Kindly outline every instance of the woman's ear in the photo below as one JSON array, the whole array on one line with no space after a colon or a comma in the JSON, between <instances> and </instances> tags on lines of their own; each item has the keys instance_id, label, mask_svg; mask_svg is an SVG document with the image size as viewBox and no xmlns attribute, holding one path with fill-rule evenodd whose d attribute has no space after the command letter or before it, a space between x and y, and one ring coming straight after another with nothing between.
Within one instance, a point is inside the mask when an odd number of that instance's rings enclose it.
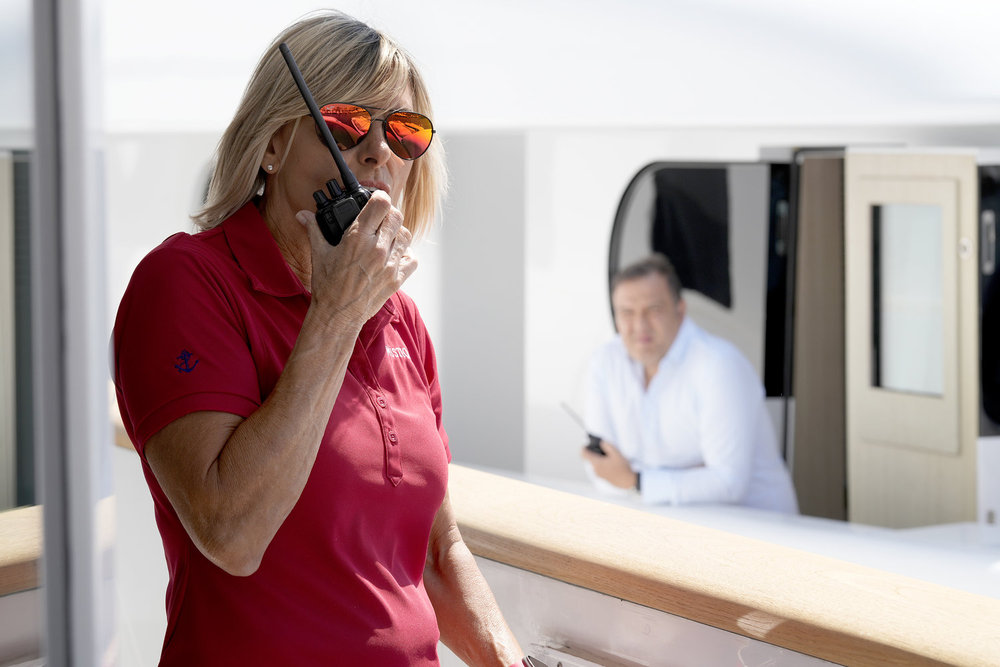
<instances>
[{"instance_id":1,"label":"woman's ear","mask_svg":"<svg viewBox=\"0 0 1000 667\"><path fill-rule=\"evenodd\" d=\"M264 154L261 160L260 168L264 170L267 174L272 175L280 168L280 163L278 163L278 158L283 152L283 142L280 137L281 129L271 137L268 143ZM277 146L282 146L281 150Z\"/></svg>"},{"instance_id":2,"label":"woman's ear","mask_svg":"<svg viewBox=\"0 0 1000 667\"><path fill-rule=\"evenodd\" d=\"M283 163L287 156L294 138L295 131L299 123L299 118L281 126L272 136L268 142L265 152L261 160L260 168L264 170L268 175L273 175L279 172Z\"/></svg>"}]
</instances>

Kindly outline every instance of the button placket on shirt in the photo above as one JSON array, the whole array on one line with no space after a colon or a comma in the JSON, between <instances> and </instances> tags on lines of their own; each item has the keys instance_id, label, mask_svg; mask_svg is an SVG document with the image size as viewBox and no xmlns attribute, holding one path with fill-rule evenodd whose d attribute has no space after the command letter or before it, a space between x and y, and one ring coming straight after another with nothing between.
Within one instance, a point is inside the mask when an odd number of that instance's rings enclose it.
<instances>
[{"instance_id":1,"label":"button placket on shirt","mask_svg":"<svg viewBox=\"0 0 1000 667\"><path fill-rule=\"evenodd\" d=\"M380 422L383 439L383 446L385 458L386 474L393 485L398 485L402 479L403 474L401 449L399 445L399 437L396 431L392 409L377 383L372 376L370 386L366 385L365 389L368 393Z\"/></svg>"},{"instance_id":2,"label":"button placket on shirt","mask_svg":"<svg viewBox=\"0 0 1000 667\"><path fill-rule=\"evenodd\" d=\"M378 419L382 434L385 465L385 474L393 485L397 486L403 478L402 455L399 436L395 425L392 407L377 380L368 351L380 349L382 337L379 332L398 319L390 300L375 316L364 325L357 341L352 359L352 365L358 372L354 374L369 398Z\"/></svg>"},{"instance_id":3,"label":"button placket on shirt","mask_svg":"<svg viewBox=\"0 0 1000 667\"><path fill-rule=\"evenodd\" d=\"M363 370L358 379L368 396L378 419L382 435L385 464L385 474L395 487L401 482L403 475L400 441L395 425L393 412L390 403L385 397L382 389L378 383L369 360L363 346L359 343L355 350L355 361L358 368Z\"/></svg>"}]
</instances>

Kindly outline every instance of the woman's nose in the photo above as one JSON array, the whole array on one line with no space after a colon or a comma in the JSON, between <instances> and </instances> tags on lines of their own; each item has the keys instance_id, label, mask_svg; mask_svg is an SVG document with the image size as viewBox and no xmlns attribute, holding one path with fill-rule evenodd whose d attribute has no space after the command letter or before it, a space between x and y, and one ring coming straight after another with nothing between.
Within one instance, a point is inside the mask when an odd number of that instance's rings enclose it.
<instances>
[{"instance_id":1,"label":"woman's nose","mask_svg":"<svg viewBox=\"0 0 1000 667\"><path fill-rule=\"evenodd\" d=\"M372 124L367 134L357 148L362 152L361 159L362 162L374 162L381 165L391 157L392 152L387 143L384 132L384 121L375 119Z\"/></svg>"}]
</instances>

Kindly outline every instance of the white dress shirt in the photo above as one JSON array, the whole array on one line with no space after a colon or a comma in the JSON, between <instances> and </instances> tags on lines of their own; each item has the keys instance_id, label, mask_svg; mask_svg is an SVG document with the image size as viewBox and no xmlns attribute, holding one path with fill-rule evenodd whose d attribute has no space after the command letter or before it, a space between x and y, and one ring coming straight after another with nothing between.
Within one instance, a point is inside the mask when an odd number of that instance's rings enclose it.
<instances>
[{"instance_id":1,"label":"white dress shirt","mask_svg":"<svg viewBox=\"0 0 1000 667\"><path fill-rule=\"evenodd\" d=\"M674 341L647 388L641 363L631 360L620 337L616 337L597 350L590 365L585 420L588 431L615 445L641 476L641 493L644 503L680 505L702 503L736 504L793 514L798 511L794 489L778 449L772 424L765 408L763 388L754 368L730 342L707 333L685 316Z\"/></svg>"}]
</instances>

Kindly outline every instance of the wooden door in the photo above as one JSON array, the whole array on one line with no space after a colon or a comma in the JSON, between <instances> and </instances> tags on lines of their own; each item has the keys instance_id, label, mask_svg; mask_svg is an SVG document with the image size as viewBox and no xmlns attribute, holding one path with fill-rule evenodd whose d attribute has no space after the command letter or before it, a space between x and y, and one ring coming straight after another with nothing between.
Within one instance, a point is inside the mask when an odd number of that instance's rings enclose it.
<instances>
[{"instance_id":1,"label":"wooden door","mask_svg":"<svg viewBox=\"0 0 1000 667\"><path fill-rule=\"evenodd\" d=\"M975 448L978 415L977 308L976 160L974 153L848 152L845 161L845 265L848 513L851 521L895 528L973 520L975 516Z\"/></svg>"}]
</instances>

